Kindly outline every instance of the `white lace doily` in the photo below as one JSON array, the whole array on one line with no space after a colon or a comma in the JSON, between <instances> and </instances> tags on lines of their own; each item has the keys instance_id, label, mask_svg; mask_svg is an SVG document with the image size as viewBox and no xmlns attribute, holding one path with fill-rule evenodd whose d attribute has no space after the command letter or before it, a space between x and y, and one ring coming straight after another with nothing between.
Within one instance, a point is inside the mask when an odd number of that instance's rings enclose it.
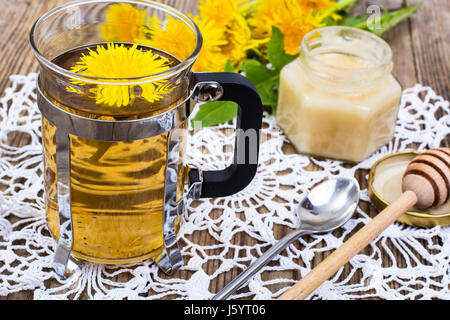
<instances>
[{"instance_id":1,"label":"white lace doily","mask_svg":"<svg viewBox=\"0 0 450 320\"><path fill-rule=\"evenodd\" d=\"M0 223L0 296L31 289L35 299L76 299L80 298L103 299L157 299L166 297L184 299L206 299L214 295L210 288L213 280L236 267L241 271L275 242L274 227L278 225L297 227L298 223L293 209L301 194L329 175L354 176L358 169L369 169L376 160L387 154L408 148L411 143L417 143L419 150L437 147L450 132L449 102L436 95L431 88L418 85L404 91L394 140L369 158L353 167L344 166L340 161L320 160L297 154L285 154L282 147L287 141L271 116L265 115L262 133L263 137L259 171L250 186L238 194L226 198L197 201L189 205L187 214L183 216L178 236L181 244L185 265L182 269L186 279L164 276L151 261L119 267L87 263L68 280L60 280L50 267L56 243L49 235L44 214L40 115L36 106L35 81L36 74L10 76L13 85L6 90L0 101ZM380 298L385 299L450 299L450 227L416 228L396 223L382 233L370 246L369 254L359 254L350 261L351 270L344 275L341 271L315 291L311 298L336 299ZM315 254L335 250L352 230L368 222L371 218L359 207L352 219L341 228L342 232L299 239L270 264L262 272L297 270L302 277L310 270ZM224 167L232 151L224 152L224 145L233 146L233 135L222 131L205 129L195 132L188 147L194 160L192 166L215 168ZM230 298L268 299L277 297L295 283L294 279L279 278L268 280L259 273L249 282L245 290L241 290ZM197 244L193 233L206 230L213 241L211 245ZM20 148L11 143L12 132L22 132L22 140L29 142ZM256 245L239 245L235 238L242 236L251 238ZM358 272L363 275L359 284L353 284L350 280ZM316 172L304 169L312 163L320 167ZM370 202L366 190L362 190L362 203ZM206 271L206 264L213 261L218 268ZM444 115L436 120L438 109Z\"/></svg>"}]
</instances>

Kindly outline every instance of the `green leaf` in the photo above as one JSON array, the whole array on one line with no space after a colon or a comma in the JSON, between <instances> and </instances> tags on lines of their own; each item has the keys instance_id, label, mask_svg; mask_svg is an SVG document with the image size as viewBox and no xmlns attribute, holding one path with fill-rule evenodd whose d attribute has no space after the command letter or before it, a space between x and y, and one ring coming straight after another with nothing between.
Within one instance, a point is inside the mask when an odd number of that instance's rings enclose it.
<instances>
[{"instance_id":1,"label":"green leaf","mask_svg":"<svg viewBox=\"0 0 450 320\"><path fill-rule=\"evenodd\" d=\"M379 23L379 27L373 27L367 25L368 15L364 15L359 17L347 18L343 20L347 20L347 25L366 30L380 36L385 32L394 27L399 23L413 15L421 5L420 3L414 6L410 4L401 9L394 11L389 12L385 9L383 9L384 14L380 18ZM342 24L342 21L339 22Z\"/></svg>"},{"instance_id":2,"label":"green leaf","mask_svg":"<svg viewBox=\"0 0 450 320\"><path fill-rule=\"evenodd\" d=\"M380 29L369 30L380 36L385 32L394 27L399 23L413 15L421 5L420 2L417 6L410 5L406 6L406 7L396 11L390 12L386 12L381 18L380 24L382 25Z\"/></svg>"},{"instance_id":3,"label":"green leaf","mask_svg":"<svg viewBox=\"0 0 450 320\"><path fill-rule=\"evenodd\" d=\"M335 20L332 17L328 16L329 17L325 17L322 22L325 23L326 26L333 26L337 24Z\"/></svg>"},{"instance_id":4,"label":"green leaf","mask_svg":"<svg viewBox=\"0 0 450 320\"><path fill-rule=\"evenodd\" d=\"M263 105L270 106L276 106L277 102L277 94L276 90L279 83L279 71L270 69L257 60L249 59L245 61L241 67L241 70L244 71L245 75L255 86L261 98Z\"/></svg>"},{"instance_id":5,"label":"green leaf","mask_svg":"<svg viewBox=\"0 0 450 320\"><path fill-rule=\"evenodd\" d=\"M256 87L261 98L263 105L275 108L277 104L278 96L278 89L281 69L297 57L298 56L286 54L284 48L284 36L280 30L276 27L272 27L272 34L268 48L268 58L270 65L266 65L255 59L249 59L245 60L240 69L244 72L246 77L249 78Z\"/></svg>"},{"instance_id":6,"label":"green leaf","mask_svg":"<svg viewBox=\"0 0 450 320\"><path fill-rule=\"evenodd\" d=\"M199 109L199 110L192 121L193 127L197 129L197 128L208 127L216 125L227 122L232 120L236 117L238 105L236 103L228 101L216 101L203 104Z\"/></svg>"},{"instance_id":7,"label":"green leaf","mask_svg":"<svg viewBox=\"0 0 450 320\"><path fill-rule=\"evenodd\" d=\"M280 70L287 64L298 56L293 55L289 55L285 53L284 48L284 36L280 30L276 27L272 25L272 35L269 43L268 50L268 60L272 65L275 70Z\"/></svg>"},{"instance_id":8,"label":"green leaf","mask_svg":"<svg viewBox=\"0 0 450 320\"><path fill-rule=\"evenodd\" d=\"M235 70L232 64L231 60L227 60L227 62L224 69L224 72L235 72Z\"/></svg>"},{"instance_id":9,"label":"green leaf","mask_svg":"<svg viewBox=\"0 0 450 320\"><path fill-rule=\"evenodd\" d=\"M346 17L342 19L338 22L338 26L339 25L354 27L363 24L361 23L366 23L367 19L368 19L368 15L361 15L363 16L351 17Z\"/></svg>"},{"instance_id":10,"label":"green leaf","mask_svg":"<svg viewBox=\"0 0 450 320\"><path fill-rule=\"evenodd\" d=\"M217 101L203 104L195 116L191 121L193 126L195 129L204 127L208 127L213 126L233 120L237 114L237 109L238 105L236 103L229 101ZM224 72L235 72L234 68L232 64L231 60L228 60L224 68Z\"/></svg>"}]
</instances>

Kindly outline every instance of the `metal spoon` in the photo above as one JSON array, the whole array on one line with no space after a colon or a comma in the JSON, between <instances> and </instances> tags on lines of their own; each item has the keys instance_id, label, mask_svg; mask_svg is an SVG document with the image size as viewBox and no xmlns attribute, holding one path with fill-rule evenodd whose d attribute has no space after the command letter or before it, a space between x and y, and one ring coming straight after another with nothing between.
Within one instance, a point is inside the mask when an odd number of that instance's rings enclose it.
<instances>
[{"instance_id":1,"label":"metal spoon","mask_svg":"<svg viewBox=\"0 0 450 320\"><path fill-rule=\"evenodd\" d=\"M340 178L330 179L316 186L302 201L296 209L300 219L300 227L285 236L277 243L263 254L258 260L227 285L212 298L212 300L222 300L227 298L244 284L275 256L295 240L304 235L319 233L327 233L339 227L349 220L356 208L359 201L359 195L360 191L358 182L353 178Z\"/></svg>"}]
</instances>

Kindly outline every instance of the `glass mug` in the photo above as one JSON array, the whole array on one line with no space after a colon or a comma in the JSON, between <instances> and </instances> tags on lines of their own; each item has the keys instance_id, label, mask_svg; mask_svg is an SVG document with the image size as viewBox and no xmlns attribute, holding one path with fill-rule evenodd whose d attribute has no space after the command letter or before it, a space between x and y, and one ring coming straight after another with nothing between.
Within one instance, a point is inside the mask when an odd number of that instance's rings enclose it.
<instances>
[{"instance_id":1,"label":"glass mug","mask_svg":"<svg viewBox=\"0 0 450 320\"><path fill-rule=\"evenodd\" d=\"M202 37L198 27L190 18L168 6L151 1L110 1L95 0L68 3L50 10L37 20L31 31L30 40L33 51L40 64L37 88L38 106L42 114L42 131L44 155L44 180L47 222L51 233L58 241L53 263L54 270L61 276L69 276L82 260L108 264L122 264L136 262L151 258L168 274L183 264L176 238L179 217L185 210L185 199L229 196L245 188L255 176L258 160L259 136L262 120L262 105L256 89L248 79L236 73L194 73L191 68L202 50ZM220 171L201 171L184 165L185 136L190 114L197 102L219 101L233 101L239 104L234 159L230 166Z\"/></svg>"}]
</instances>

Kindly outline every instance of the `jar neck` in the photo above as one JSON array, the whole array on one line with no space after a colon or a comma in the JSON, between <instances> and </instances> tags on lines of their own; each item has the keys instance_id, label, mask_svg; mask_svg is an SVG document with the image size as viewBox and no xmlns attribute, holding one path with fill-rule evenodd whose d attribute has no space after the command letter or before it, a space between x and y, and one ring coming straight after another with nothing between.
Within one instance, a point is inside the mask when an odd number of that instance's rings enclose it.
<instances>
[{"instance_id":1,"label":"jar neck","mask_svg":"<svg viewBox=\"0 0 450 320\"><path fill-rule=\"evenodd\" d=\"M381 84L388 76L392 70L392 61L390 48L382 39L372 34L358 29L345 27L324 27L316 30L305 36L301 46L298 60L309 81L327 90L350 95L358 95L366 92Z\"/></svg>"}]
</instances>

